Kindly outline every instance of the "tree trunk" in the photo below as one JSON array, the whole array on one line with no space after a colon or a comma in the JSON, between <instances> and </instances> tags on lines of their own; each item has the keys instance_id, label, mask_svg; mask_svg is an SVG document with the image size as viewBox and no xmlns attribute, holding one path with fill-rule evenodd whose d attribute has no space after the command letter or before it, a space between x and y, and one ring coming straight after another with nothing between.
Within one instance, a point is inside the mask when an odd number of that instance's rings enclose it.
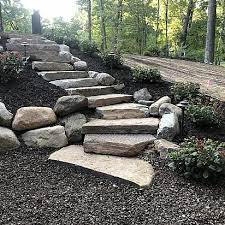
<instances>
[{"instance_id":1,"label":"tree trunk","mask_svg":"<svg viewBox=\"0 0 225 225\"><path fill-rule=\"evenodd\" d=\"M159 31L159 27L160 13L160 0L158 0L157 7L157 20L156 35L156 47L158 47L158 41Z\"/></svg>"},{"instance_id":2,"label":"tree trunk","mask_svg":"<svg viewBox=\"0 0 225 225\"><path fill-rule=\"evenodd\" d=\"M114 48L117 52L118 46L118 42L120 30L122 21L123 7L123 0L118 0L117 11L117 16L115 24L115 29L114 44Z\"/></svg>"},{"instance_id":3,"label":"tree trunk","mask_svg":"<svg viewBox=\"0 0 225 225\"><path fill-rule=\"evenodd\" d=\"M195 8L195 4L194 0L189 0L189 2L186 17L185 15L183 29L181 37L181 47L184 51L186 48L188 33L192 20L194 8Z\"/></svg>"},{"instance_id":4,"label":"tree trunk","mask_svg":"<svg viewBox=\"0 0 225 225\"><path fill-rule=\"evenodd\" d=\"M100 9L101 25L102 41L102 49L104 52L107 48L107 40L106 33L105 18L104 4L104 0L99 0L100 5Z\"/></svg>"},{"instance_id":5,"label":"tree trunk","mask_svg":"<svg viewBox=\"0 0 225 225\"><path fill-rule=\"evenodd\" d=\"M204 62L207 64L213 64L214 62L215 44L215 39L216 21L216 7L217 5L216 0L209 0L208 9L208 14L207 31L206 43L205 52L205 58Z\"/></svg>"},{"instance_id":6,"label":"tree trunk","mask_svg":"<svg viewBox=\"0 0 225 225\"><path fill-rule=\"evenodd\" d=\"M91 44L92 40L92 0L88 0L88 33L89 41Z\"/></svg>"},{"instance_id":7,"label":"tree trunk","mask_svg":"<svg viewBox=\"0 0 225 225\"><path fill-rule=\"evenodd\" d=\"M166 16L166 56L169 56L169 48L168 33L168 20L169 6L169 0L166 0L166 10L165 14L166 12L165 18Z\"/></svg>"},{"instance_id":8,"label":"tree trunk","mask_svg":"<svg viewBox=\"0 0 225 225\"><path fill-rule=\"evenodd\" d=\"M3 22L2 13L2 4L0 1L0 32L4 32Z\"/></svg>"}]
</instances>

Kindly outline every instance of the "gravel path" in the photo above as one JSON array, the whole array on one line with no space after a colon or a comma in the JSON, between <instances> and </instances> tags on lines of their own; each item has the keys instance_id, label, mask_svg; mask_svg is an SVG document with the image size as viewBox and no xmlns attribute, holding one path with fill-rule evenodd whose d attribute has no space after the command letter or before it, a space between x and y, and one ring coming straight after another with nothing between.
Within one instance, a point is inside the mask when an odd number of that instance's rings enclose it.
<instances>
[{"instance_id":1,"label":"gravel path","mask_svg":"<svg viewBox=\"0 0 225 225\"><path fill-rule=\"evenodd\" d=\"M225 218L225 188L224 184L216 185L204 185L188 181L180 177L175 175L155 157L151 158L146 154L144 158L150 160L156 169L157 173L152 187L146 190L140 190L134 186L126 183L105 178L72 166L46 161L52 150L37 150L21 147L18 151L12 152L5 155L0 155L0 174L1 178L0 185L0 224L5 225L20 224L25 225L44 224L65 225L69 224L84 225L98 224L111 225L155 225L180 225L203 224L220 225L224 224Z\"/></svg>"}]
</instances>

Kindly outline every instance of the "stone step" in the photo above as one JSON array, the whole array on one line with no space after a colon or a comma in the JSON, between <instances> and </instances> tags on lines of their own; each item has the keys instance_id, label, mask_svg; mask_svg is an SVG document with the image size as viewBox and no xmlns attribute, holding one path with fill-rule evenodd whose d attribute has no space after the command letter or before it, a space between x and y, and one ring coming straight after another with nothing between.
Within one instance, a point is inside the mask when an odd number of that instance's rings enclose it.
<instances>
[{"instance_id":1,"label":"stone step","mask_svg":"<svg viewBox=\"0 0 225 225\"><path fill-rule=\"evenodd\" d=\"M110 86L93 86L95 87L90 87L74 88L66 89L67 93L70 95L82 95L87 97L101 95L105 95L114 93L115 91L114 87Z\"/></svg>"},{"instance_id":2,"label":"stone step","mask_svg":"<svg viewBox=\"0 0 225 225\"><path fill-rule=\"evenodd\" d=\"M112 156L101 155L95 154L91 154L85 153L82 146L74 145L69 146L59 150L50 155L49 160L66 163L72 164L76 166L82 167L96 172L102 173L107 175L125 180L133 183L143 188L145 187L149 187L153 179L154 175L154 171L152 166L148 163L142 160L135 158L131 158Z\"/></svg>"},{"instance_id":3,"label":"stone step","mask_svg":"<svg viewBox=\"0 0 225 225\"><path fill-rule=\"evenodd\" d=\"M100 118L105 119L121 119L140 118L145 118L147 115L148 111L148 107L144 105L133 103L122 103L124 104L119 104L107 106L99 107L96 108L96 111Z\"/></svg>"},{"instance_id":4,"label":"stone step","mask_svg":"<svg viewBox=\"0 0 225 225\"><path fill-rule=\"evenodd\" d=\"M156 134L159 124L159 119L157 118L137 118L135 119L126 119L110 120L106 120L100 119L94 120L83 125L82 132L85 134Z\"/></svg>"},{"instance_id":5,"label":"stone step","mask_svg":"<svg viewBox=\"0 0 225 225\"><path fill-rule=\"evenodd\" d=\"M89 77L87 72L85 71L45 71L37 73L44 78L43 79L47 80L48 81L52 81L64 79L74 79L87 78Z\"/></svg>"},{"instance_id":6,"label":"stone step","mask_svg":"<svg viewBox=\"0 0 225 225\"><path fill-rule=\"evenodd\" d=\"M34 61L32 64L32 69L39 71L70 71L74 70L73 66L67 63L51 62L44 62Z\"/></svg>"},{"instance_id":7,"label":"stone step","mask_svg":"<svg viewBox=\"0 0 225 225\"><path fill-rule=\"evenodd\" d=\"M106 95L101 95L88 97L88 100L89 108L93 108L105 106L112 105L125 102L129 102L132 101L133 97L132 95L118 94L110 94Z\"/></svg>"},{"instance_id":8,"label":"stone step","mask_svg":"<svg viewBox=\"0 0 225 225\"><path fill-rule=\"evenodd\" d=\"M83 146L86 153L107 154L107 155L122 156L130 157L135 156L142 152L149 144L153 144L156 139L153 135L149 134L86 134L85 137Z\"/></svg>"},{"instance_id":9,"label":"stone step","mask_svg":"<svg viewBox=\"0 0 225 225\"><path fill-rule=\"evenodd\" d=\"M87 87L96 86L98 85L98 81L97 83L96 79L90 78L83 78L79 79L67 79L51 81L50 83L60 87L64 89L74 88Z\"/></svg>"}]
</instances>

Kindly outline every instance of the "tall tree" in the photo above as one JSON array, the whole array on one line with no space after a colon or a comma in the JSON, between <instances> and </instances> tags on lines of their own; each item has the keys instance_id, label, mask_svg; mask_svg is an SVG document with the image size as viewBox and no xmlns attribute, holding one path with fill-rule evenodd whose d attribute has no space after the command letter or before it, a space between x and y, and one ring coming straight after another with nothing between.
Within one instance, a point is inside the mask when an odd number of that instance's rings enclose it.
<instances>
[{"instance_id":1,"label":"tall tree","mask_svg":"<svg viewBox=\"0 0 225 225\"><path fill-rule=\"evenodd\" d=\"M165 14L166 28L166 56L169 56L169 47L168 32L168 26L169 12L169 0L166 0L165 5L166 9Z\"/></svg>"},{"instance_id":2,"label":"tall tree","mask_svg":"<svg viewBox=\"0 0 225 225\"><path fill-rule=\"evenodd\" d=\"M206 41L205 54L205 58L204 62L207 64L212 64L214 63L215 45L215 39L216 21L216 10L217 4L216 0L209 0L208 7L208 14L207 31Z\"/></svg>"},{"instance_id":3,"label":"tall tree","mask_svg":"<svg viewBox=\"0 0 225 225\"><path fill-rule=\"evenodd\" d=\"M0 32L3 32L4 30L3 24L2 11L2 4L0 1Z\"/></svg>"},{"instance_id":4,"label":"tall tree","mask_svg":"<svg viewBox=\"0 0 225 225\"><path fill-rule=\"evenodd\" d=\"M104 0L99 0L100 11L101 27L102 43L101 48L104 52L107 48L107 38L106 29L105 14L105 7L104 3L105 4Z\"/></svg>"},{"instance_id":5,"label":"tall tree","mask_svg":"<svg viewBox=\"0 0 225 225\"><path fill-rule=\"evenodd\" d=\"M91 44L92 40L92 0L88 0L88 33L89 41Z\"/></svg>"},{"instance_id":6,"label":"tall tree","mask_svg":"<svg viewBox=\"0 0 225 225\"><path fill-rule=\"evenodd\" d=\"M157 25L156 30L156 47L158 47L158 43L159 29L160 14L160 0L157 0L157 23L156 27Z\"/></svg>"}]
</instances>

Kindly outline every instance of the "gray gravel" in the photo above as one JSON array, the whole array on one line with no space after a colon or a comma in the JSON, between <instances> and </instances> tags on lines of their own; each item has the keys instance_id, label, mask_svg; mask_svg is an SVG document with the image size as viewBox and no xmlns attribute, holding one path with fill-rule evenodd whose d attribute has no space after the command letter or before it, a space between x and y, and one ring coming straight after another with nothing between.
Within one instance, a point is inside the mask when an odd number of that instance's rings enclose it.
<instances>
[{"instance_id":1,"label":"gray gravel","mask_svg":"<svg viewBox=\"0 0 225 225\"><path fill-rule=\"evenodd\" d=\"M31 225L37 224L44 225L54 224L55 225L99 225L155 225L192 225L196 224L213 225L225 225L225 188L224 183L215 185L205 185L186 180L174 174L156 157L149 159L148 156L142 156L152 162L157 171L157 174L152 187L146 190L140 190L133 185L99 176L89 171L84 171L73 166L47 161L48 156L51 151L46 149L38 150L28 149L23 146L18 150L5 155L0 155L0 225L10 225L14 224Z\"/></svg>"}]
</instances>

